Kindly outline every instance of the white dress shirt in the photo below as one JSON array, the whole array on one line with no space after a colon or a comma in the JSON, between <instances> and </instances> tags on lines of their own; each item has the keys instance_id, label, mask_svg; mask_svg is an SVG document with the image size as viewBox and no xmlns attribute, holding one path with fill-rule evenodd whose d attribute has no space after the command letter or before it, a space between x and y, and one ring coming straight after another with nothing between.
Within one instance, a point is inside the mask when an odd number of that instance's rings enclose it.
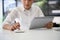
<instances>
[{"instance_id":1,"label":"white dress shirt","mask_svg":"<svg viewBox=\"0 0 60 40\"><path fill-rule=\"evenodd\" d=\"M3 25L4 24L12 24L12 23L15 19L19 19L20 20L20 24L22 28L29 28L29 26L31 22L34 17L44 17L44 16L41 10L38 6L32 5L30 9L28 10L24 9L24 7L22 6L16 8L10 12L4 21ZM23 26L25 27L22 27Z\"/></svg>"}]
</instances>

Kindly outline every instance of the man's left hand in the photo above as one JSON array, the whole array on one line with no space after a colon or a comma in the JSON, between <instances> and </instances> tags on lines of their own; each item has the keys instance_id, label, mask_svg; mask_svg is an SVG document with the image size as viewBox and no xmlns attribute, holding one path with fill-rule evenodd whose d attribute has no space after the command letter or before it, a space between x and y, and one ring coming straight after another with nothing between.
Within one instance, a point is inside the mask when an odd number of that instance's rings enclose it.
<instances>
[{"instance_id":1,"label":"man's left hand","mask_svg":"<svg viewBox=\"0 0 60 40\"><path fill-rule=\"evenodd\" d=\"M54 23L51 22L47 23L44 27L48 29L52 29L53 25L53 24Z\"/></svg>"}]
</instances>

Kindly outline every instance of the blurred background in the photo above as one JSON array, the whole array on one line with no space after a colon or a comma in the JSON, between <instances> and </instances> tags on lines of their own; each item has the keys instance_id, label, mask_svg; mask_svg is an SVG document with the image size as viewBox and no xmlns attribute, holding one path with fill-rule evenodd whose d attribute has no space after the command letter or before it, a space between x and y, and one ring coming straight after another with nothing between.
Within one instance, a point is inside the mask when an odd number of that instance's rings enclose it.
<instances>
[{"instance_id":1,"label":"blurred background","mask_svg":"<svg viewBox=\"0 0 60 40\"><path fill-rule=\"evenodd\" d=\"M34 0L34 4L35 4L40 7L43 12L45 16L60 16L60 0ZM2 22L6 17L11 10L16 7L21 5L21 1L19 0L0 0L0 25Z\"/></svg>"}]
</instances>

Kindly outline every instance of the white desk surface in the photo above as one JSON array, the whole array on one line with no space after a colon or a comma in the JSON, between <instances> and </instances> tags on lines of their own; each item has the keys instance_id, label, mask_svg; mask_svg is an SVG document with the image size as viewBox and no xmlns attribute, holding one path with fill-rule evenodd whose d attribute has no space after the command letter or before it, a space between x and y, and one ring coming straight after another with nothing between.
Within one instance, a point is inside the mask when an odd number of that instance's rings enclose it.
<instances>
[{"instance_id":1,"label":"white desk surface","mask_svg":"<svg viewBox=\"0 0 60 40\"><path fill-rule=\"evenodd\" d=\"M56 31L51 29L52 30L47 30L43 29L45 30L39 29L35 29L37 30L29 30L24 32L26 33L15 33L11 31L4 30L0 30L0 40L60 40L60 31Z\"/></svg>"}]
</instances>

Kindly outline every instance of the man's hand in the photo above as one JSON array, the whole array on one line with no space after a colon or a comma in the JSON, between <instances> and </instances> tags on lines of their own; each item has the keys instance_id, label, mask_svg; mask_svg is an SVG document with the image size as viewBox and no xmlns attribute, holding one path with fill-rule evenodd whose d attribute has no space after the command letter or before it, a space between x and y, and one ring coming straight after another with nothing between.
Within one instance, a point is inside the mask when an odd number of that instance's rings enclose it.
<instances>
[{"instance_id":1,"label":"man's hand","mask_svg":"<svg viewBox=\"0 0 60 40\"><path fill-rule=\"evenodd\" d=\"M44 26L48 29L51 29L53 27L53 23L51 22L48 23Z\"/></svg>"},{"instance_id":2,"label":"man's hand","mask_svg":"<svg viewBox=\"0 0 60 40\"><path fill-rule=\"evenodd\" d=\"M13 31L17 29L21 30L20 29L20 24L19 23L15 23L11 25L7 24L4 25L3 28L4 29L8 30Z\"/></svg>"},{"instance_id":3,"label":"man's hand","mask_svg":"<svg viewBox=\"0 0 60 40\"><path fill-rule=\"evenodd\" d=\"M15 31L13 30L19 29L20 31L20 24L19 23L16 23L12 24L12 25L10 30Z\"/></svg>"}]
</instances>

